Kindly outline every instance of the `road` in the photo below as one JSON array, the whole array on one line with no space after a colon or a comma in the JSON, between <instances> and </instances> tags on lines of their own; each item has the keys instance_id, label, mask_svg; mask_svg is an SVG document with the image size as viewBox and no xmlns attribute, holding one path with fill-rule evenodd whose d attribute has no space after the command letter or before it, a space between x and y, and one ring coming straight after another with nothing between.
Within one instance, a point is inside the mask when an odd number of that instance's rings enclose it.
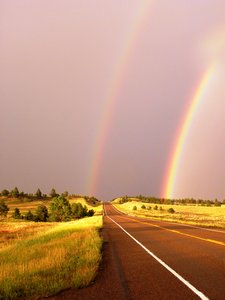
<instances>
[{"instance_id":1,"label":"road","mask_svg":"<svg viewBox=\"0 0 225 300\"><path fill-rule=\"evenodd\" d=\"M225 299L225 231L210 230L178 224L160 221L156 221L128 216L117 211L109 202L103 205L105 213L103 235L104 241L103 262L98 276L95 283L90 287L76 291L70 291L63 294L56 299L73 299L136 300L152 299L156 300L160 299L165 300L177 299L181 300L204 299L214 299L221 300Z\"/></svg>"},{"instance_id":2,"label":"road","mask_svg":"<svg viewBox=\"0 0 225 300\"><path fill-rule=\"evenodd\" d=\"M118 270L120 273L123 290L126 299L220 299L225 299L225 232L207 230L195 227L185 226L167 222L147 220L128 216L120 213L110 204L105 204L105 212L106 216L105 225L109 233L109 240L114 244L114 248L117 258Z\"/></svg>"}]
</instances>

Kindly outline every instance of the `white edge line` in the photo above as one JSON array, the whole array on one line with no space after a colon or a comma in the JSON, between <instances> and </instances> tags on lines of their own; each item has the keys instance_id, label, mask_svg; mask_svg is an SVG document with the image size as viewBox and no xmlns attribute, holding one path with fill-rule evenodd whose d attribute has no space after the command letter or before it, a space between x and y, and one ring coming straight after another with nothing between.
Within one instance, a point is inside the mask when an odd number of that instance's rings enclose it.
<instances>
[{"instance_id":1,"label":"white edge line","mask_svg":"<svg viewBox=\"0 0 225 300\"><path fill-rule=\"evenodd\" d=\"M198 290L191 284L175 271L170 267L154 254L149 250L141 243L136 239L120 225L110 217L107 214L105 208L105 215L120 228L131 238L140 246L150 255L163 266L176 277L190 289L203 300L209 300L203 293Z\"/></svg>"},{"instance_id":2,"label":"white edge line","mask_svg":"<svg viewBox=\"0 0 225 300\"><path fill-rule=\"evenodd\" d=\"M153 221L157 222L159 221L165 224L172 224L179 225L187 227L194 228L202 230L215 232L225 234L225 231L223 231L212 229L190 225L189 224L185 224L177 222L168 221L160 220L151 219L151 216L148 216L150 217L145 219L139 216L131 215L130 215L126 213L121 211L113 205L113 206L120 214L129 216L134 217L140 218L146 221Z\"/></svg>"}]
</instances>

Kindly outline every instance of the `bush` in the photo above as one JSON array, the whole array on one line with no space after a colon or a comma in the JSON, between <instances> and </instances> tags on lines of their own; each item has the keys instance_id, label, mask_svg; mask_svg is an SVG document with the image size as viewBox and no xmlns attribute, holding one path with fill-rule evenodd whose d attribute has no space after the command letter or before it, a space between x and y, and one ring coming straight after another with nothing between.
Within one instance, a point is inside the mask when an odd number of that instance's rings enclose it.
<instances>
[{"instance_id":1,"label":"bush","mask_svg":"<svg viewBox=\"0 0 225 300\"><path fill-rule=\"evenodd\" d=\"M153 207L149 206L148 205L147 210L151 210L152 208Z\"/></svg>"},{"instance_id":2,"label":"bush","mask_svg":"<svg viewBox=\"0 0 225 300\"><path fill-rule=\"evenodd\" d=\"M90 217L94 215L95 211L92 209L88 211L87 215Z\"/></svg>"},{"instance_id":3,"label":"bush","mask_svg":"<svg viewBox=\"0 0 225 300\"><path fill-rule=\"evenodd\" d=\"M48 210L46 206L41 204L41 205L38 206L35 212L34 220L37 222L44 222L48 221L48 216L49 218L48 211Z\"/></svg>"},{"instance_id":4,"label":"bush","mask_svg":"<svg viewBox=\"0 0 225 300\"><path fill-rule=\"evenodd\" d=\"M142 209L146 209L146 206L144 205L141 206Z\"/></svg>"},{"instance_id":5,"label":"bush","mask_svg":"<svg viewBox=\"0 0 225 300\"><path fill-rule=\"evenodd\" d=\"M137 210L137 206L133 206L133 210Z\"/></svg>"},{"instance_id":6,"label":"bush","mask_svg":"<svg viewBox=\"0 0 225 300\"><path fill-rule=\"evenodd\" d=\"M156 204L153 208L154 210L158 210L158 206Z\"/></svg>"},{"instance_id":7,"label":"bush","mask_svg":"<svg viewBox=\"0 0 225 300\"><path fill-rule=\"evenodd\" d=\"M24 219L26 220L33 221L34 220L34 216L30 210L24 215Z\"/></svg>"},{"instance_id":8,"label":"bush","mask_svg":"<svg viewBox=\"0 0 225 300\"><path fill-rule=\"evenodd\" d=\"M71 206L71 216L74 218L82 218L86 216L92 216L94 215L94 211L93 209L89 210L88 210L86 205L82 206L82 204L78 202L79 203L73 203Z\"/></svg>"},{"instance_id":9,"label":"bush","mask_svg":"<svg viewBox=\"0 0 225 300\"><path fill-rule=\"evenodd\" d=\"M168 211L168 212L172 214L176 212L175 211L173 208L169 208Z\"/></svg>"},{"instance_id":10,"label":"bush","mask_svg":"<svg viewBox=\"0 0 225 300\"><path fill-rule=\"evenodd\" d=\"M5 204L4 200L0 200L0 216L6 217L8 213L9 209L7 205Z\"/></svg>"},{"instance_id":11,"label":"bush","mask_svg":"<svg viewBox=\"0 0 225 300\"><path fill-rule=\"evenodd\" d=\"M14 219L20 219L21 218L21 214L19 208L15 208L12 216Z\"/></svg>"}]
</instances>

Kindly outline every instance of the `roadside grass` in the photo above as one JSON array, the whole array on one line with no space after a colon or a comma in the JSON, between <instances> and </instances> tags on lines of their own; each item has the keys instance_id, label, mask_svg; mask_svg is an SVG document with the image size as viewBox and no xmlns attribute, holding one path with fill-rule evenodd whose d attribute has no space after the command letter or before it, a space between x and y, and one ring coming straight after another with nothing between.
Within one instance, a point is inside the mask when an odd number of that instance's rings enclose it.
<instances>
[{"instance_id":1,"label":"roadside grass","mask_svg":"<svg viewBox=\"0 0 225 300\"><path fill-rule=\"evenodd\" d=\"M8 245L9 246L18 241L22 240L27 237L31 237L36 234L40 232L43 232L53 226L55 226L55 223L40 223L42 222L37 223L26 221L15 220L19 222L0 222L0 249L4 247L5 249Z\"/></svg>"},{"instance_id":2,"label":"roadside grass","mask_svg":"<svg viewBox=\"0 0 225 300\"><path fill-rule=\"evenodd\" d=\"M179 223L183 223L193 225L200 225L198 226L217 228L225 229L225 205L218 207L212 207L193 205L180 205L178 204L172 205L145 203L138 201L133 201L119 204L117 199L111 203L119 210L130 215L141 217L175 222ZM176 211L173 214L168 212L168 208L172 208ZM133 206L137 206L137 210L133 210ZM145 205L146 209L141 208L142 205ZM158 210L154 209L157 204Z\"/></svg>"},{"instance_id":3,"label":"roadside grass","mask_svg":"<svg viewBox=\"0 0 225 300\"><path fill-rule=\"evenodd\" d=\"M53 295L60 291L71 287L76 288L84 287L88 285L92 282L96 275L101 257L101 253L102 241L99 235L99 230L102 226L102 216L91 217L64 223L40 223L26 222L13 224L4 222L3 229L0 235L4 240L4 235L17 233L17 237L12 238L9 244L6 238L0 249L0 299L13 299L19 297L33 299Z\"/></svg>"}]
</instances>

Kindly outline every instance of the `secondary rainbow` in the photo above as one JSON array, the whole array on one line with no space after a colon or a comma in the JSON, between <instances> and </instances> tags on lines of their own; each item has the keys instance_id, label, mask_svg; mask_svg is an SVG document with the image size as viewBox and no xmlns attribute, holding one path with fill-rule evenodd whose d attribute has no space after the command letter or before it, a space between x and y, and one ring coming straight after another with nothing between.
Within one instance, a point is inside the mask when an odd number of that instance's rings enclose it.
<instances>
[{"instance_id":1,"label":"secondary rainbow","mask_svg":"<svg viewBox=\"0 0 225 300\"><path fill-rule=\"evenodd\" d=\"M181 159L182 159L182 154L188 135L190 131L192 122L197 112L204 103L205 96L210 85L210 83L214 76L216 64L217 63L213 62L209 66L203 75L195 90L194 94L187 109L183 118L175 139L175 143L173 147L172 154L170 156L165 178L163 188L162 197L167 199L171 199L174 195L174 191L176 180L176 178L178 171Z\"/></svg>"},{"instance_id":2,"label":"secondary rainbow","mask_svg":"<svg viewBox=\"0 0 225 300\"><path fill-rule=\"evenodd\" d=\"M147 16L149 15L150 5L154 2L151 0L143 0L132 24L130 32L125 42L117 63L114 69L113 74L109 88L107 93L105 102L98 125L93 145L92 154L90 162L90 170L89 174L87 178L87 190L89 195L95 195L97 191L99 182L99 176L101 165L102 159L104 154L105 146L107 142L107 138L111 127L120 89L126 74L127 69L133 53L135 46L136 41L142 28Z\"/></svg>"}]
</instances>

